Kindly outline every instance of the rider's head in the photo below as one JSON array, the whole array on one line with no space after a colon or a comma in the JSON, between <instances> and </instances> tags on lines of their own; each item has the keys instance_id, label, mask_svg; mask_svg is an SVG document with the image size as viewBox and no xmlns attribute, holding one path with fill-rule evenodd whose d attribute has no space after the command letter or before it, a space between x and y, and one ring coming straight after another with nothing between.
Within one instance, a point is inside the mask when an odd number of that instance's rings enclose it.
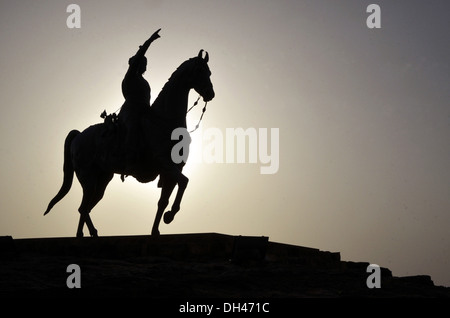
<instances>
[{"instance_id":1,"label":"rider's head","mask_svg":"<svg viewBox=\"0 0 450 318\"><path fill-rule=\"evenodd\" d=\"M144 55L140 60L136 61L135 62L136 57L134 56L129 59L129 63L130 67L134 62L139 63L137 66L138 71L141 75L142 74L146 71L147 62L147 59Z\"/></svg>"}]
</instances>

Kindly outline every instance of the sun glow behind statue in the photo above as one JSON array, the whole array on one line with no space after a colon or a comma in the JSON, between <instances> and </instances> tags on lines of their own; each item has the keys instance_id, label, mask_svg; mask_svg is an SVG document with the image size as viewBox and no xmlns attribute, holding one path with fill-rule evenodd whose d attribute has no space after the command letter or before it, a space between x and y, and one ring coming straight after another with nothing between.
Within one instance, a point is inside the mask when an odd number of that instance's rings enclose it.
<instances>
[{"instance_id":1,"label":"sun glow behind statue","mask_svg":"<svg viewBox=\"0 0 450 318\"><path fill-rule=\"evenodd\" d=\"M62 150L65 136L72 129L81 129L101 121L100 112L115 112L123 103L120 87L130 57L144 38L161 26L163 38L148 53L148 69L144 76L151 85L154 100L177 65L203 48L210 53L210 66L217 95L208 105L199 130L191 134L192 142L184 172L190 180L180 213L171 225L162 225L163 233L208 232L268 236L273 240L341 252L343 259L367 259L388 267L398 275L428 272L436 282L450 283L447 272L449 255L444 242L448 241L449 182L448 121L448 42L443 41L449 28L448 3L443 1L435 3L378 1L379 27L369 28L367 19L377 12L367 12L368 4L359 2L307 1L264 2L258 1L201 3L196 1L130 2L76 1L81 11L81 27L67 28L67 3L15 1L2 4L0 19L2 53L0 59L2 165L0 182L2 192L0 234L22 237L73 236L82 191L75 181L70 193L50 215L41 217L49 196L53 195L62 179ZM92 215L102 235L137 235L149 233L160 193L155 182L143 184L129 177L122 183L116 175ZM227 128L241 135L247 131L244 162L238 163L238 142L235 136L234 163L227 159ZM259 153L260 129L267 129L267 163ZM202 100L188 117L188 129L193 129L198 121L203 105ZM272 150L272 128L279 129L279 159ZM256 160L249 158L250 144L257 145ZM188 106L192 105L199 95L191 91ZM264 166L273 168L274 174L260 174ZM220 139L223 143L221 156L215 154Z\"/></svg>"}]
</instances>

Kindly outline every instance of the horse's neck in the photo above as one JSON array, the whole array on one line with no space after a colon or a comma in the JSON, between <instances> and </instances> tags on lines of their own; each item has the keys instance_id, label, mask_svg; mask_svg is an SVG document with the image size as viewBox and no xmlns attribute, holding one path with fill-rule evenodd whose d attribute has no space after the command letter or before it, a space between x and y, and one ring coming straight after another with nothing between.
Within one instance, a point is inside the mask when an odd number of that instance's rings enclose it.
<instances>
[{"instance_id":1,"label":"horse's neck","mask_svg":"<svg viewBox=\"0 0 450 318\"><path fill-rule=\"evenodd\" d=\"M183 84L178 81L175 81L166 83L162 90L152 105L152 109L160 116L168 120L172 120L176 121L185 120L187 110L188 98L190 88Z\"/></svg>"}]
</instances>

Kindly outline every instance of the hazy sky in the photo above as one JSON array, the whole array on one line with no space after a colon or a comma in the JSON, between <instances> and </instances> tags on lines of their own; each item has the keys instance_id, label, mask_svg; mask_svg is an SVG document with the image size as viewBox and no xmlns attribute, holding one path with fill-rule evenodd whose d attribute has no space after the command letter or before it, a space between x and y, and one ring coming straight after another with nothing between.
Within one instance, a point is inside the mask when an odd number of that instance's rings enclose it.
<instances>
[{"instance_id":1,"label":"hazy sky","mask_svg":"<svg viewBox=\"0 0 450 318\"><path fill-rule=\"evenodd\" d=\"M366 261L391 269L396 276L427 274L438 284L450 286L450 244L448 231L450 224L450 82L449 1L322 1L318 0L262 1L72 1L81 7L81 29L69 29L66 24L68 1L2 1L0 5L0 124L1 175L0 235L10 235L16 238L74 236L79 216L77 210L81 201L81 187L76 179L68 195L44 218L43 212L62 184L63 144L67 133L101 121L100 112L116 112L123 102L120 85L127 68L127 60L156 29L161 28L161 38L154 42L147 53L149 64L145 76L151 85L153 100L177 66L203 49L208 50L216 98L210 102L200 130L193 133L192 155L200 159L211 141L204 136L206 131L226 132L226 128L279 129L279 168L276 174L260 174L261 163L224 163L188 162L185 171L190 180L180 212L172 224L159 226L162 234L212 232L236 235L265 235L274 241L317 248L340 253L343 260ZM110 184L104 198L90 214L100 235L141 235L150 233L159 194L156 183L141 184L129 177L123 184L117 175ZM366 8L372 2L381 7L381 29L368 29ZM188 116L188 125L193 128L200 114L201 107ZM198 95L193 92L190 97L191 104Z\"/></svg>"}]
</instances>

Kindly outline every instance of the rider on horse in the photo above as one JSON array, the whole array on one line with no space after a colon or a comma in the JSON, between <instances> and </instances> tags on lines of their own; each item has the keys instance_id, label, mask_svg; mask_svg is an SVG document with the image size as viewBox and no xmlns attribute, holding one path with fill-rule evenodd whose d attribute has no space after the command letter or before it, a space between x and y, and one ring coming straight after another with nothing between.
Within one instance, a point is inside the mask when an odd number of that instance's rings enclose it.
<instances>
[{"instance_id":1,"label":"rider on horse","mask_svg":"<svg viewBox=\"0 0 450 318\"><path fill-rule=\"evenodd\" d=\"M146 71L147 61L145 54L151 43L161 36L157 33L162 29L158 29L139 49L135 55L129 59L129 68L122 82L122 91L125 101L121 108L119 115L119 120L125 128L125 153L126 151L125 165L123 173L128 174L132 173L134 165L136 164L139 142L142 134L141 125L141 120L144 114L150 110L150 95L151 91L150 86L142 75Z\"/></svg>"}]
</instances>

